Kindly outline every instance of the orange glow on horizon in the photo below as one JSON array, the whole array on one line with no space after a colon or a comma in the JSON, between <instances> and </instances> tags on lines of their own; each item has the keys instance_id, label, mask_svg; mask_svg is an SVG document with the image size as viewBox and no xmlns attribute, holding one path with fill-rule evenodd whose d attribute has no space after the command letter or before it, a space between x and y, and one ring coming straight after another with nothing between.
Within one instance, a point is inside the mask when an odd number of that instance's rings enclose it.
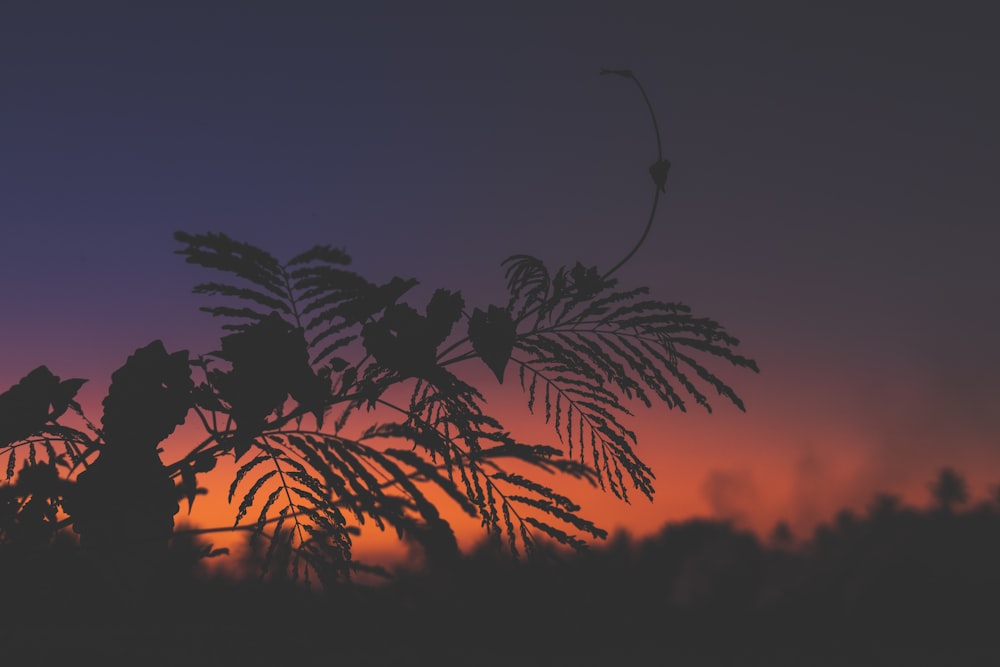
<instances>
[{"instance_id":1,"label":"orange glow on horizon","mask_svg":"<svg viewBox=\"0 0 1000 667\"><path fill-rule=\"evenodd\" d=\"M842 508L863 514L877 492L898 494L905 504L923 508L930 500L927 487L939 467L949 462L925 461L925 475L891 485L875 473L864 435L847 429L813 442L790 457L786 439L796 435L794 426L773 424L763 430L757 418L734 410L713 415L681 414L637 415L638 454L651 466L656 476L654 501L631 489L630 504L576 479L560 481L538 472L538 481L550 484L582 506L581 515L608 531L609 536L624 530L637 540L657 534L666 524L698 517L727 519L766 540L778 520L787 521L798 539L807 539L818 524L830 522ZM198 497L189 518L184 505L179 517L201 526L231 526L238 500L230 505L225 497L235 468L223 462L214 471L199 478L199 485L208 487L209 493ZM410 547L399 541L391 529L383 533L368 521L356 543L355 554L360 561L388 564L406 562L411 556ZM520 402L493 404L499 413L524 413L513 434L525 442L559 445L553 429L538 415L529 415ZM462 547L469 549L486 537L478 519L465 515L446 497L439 508L451 524ZM987 467L965 471L971 490L979 490L994 482ZM217 533L205 536L217 546L228 546L236 552L245 537L237 534ZM356 418L363 427L371 423L361 413ZM782 442L774 440L780 432L787 438Z\"/></svg>"},{"instance_id":2,"label":"orange glow on horizon","mask_svg":"<svg viewBox=\"0 0 1000 667\"><path fill-rule=\"evenodd\" d=\"M613 535L622 530L639 539L657 534L666 523L701 517L723 518L766 539L778 520L787 521L798 539L807 539L818 524L830 521L841 508L863 513L877 492L898 494L904 503L921 508L929 503L928 485L940 467L953 464L967 480L975 501L1000 480L1000 456L994 451L917 452L903 461L896 452L879 452L881 434L869 424L854 419L832 422L820 412L786 411L783 406L788 400L782 395L769 396L758 390L745 413L718 401L713 415L694 407L688 412L638 408L631 422L638 436L637 455L654 469L656 493L653 502L632 490L629 504L579 481L553 479L540 472L538 481L552 485L582 506L582 515ZM521 442L560 445L554 429L538 411L533 415L526 410L526 399L514 376L501 386L489 377L482 383L488 399L487 411L498 416ZM208 493L197 496L190 514L185 500L175 518L178 526L229 529L236 515L239 497L231 504L226 497L237 466L224 458L212 472L200 474L197 481ZM404 563L410 556L410 548L391 531L382 533L369 522L356 542L356 555L361 562ZM168 464L187 452L206 435L194 413L164 443L163 461ZM486 537L478 519L466 516L447 498L439 508L455 530L460 545L467 549ZM106 385L88 381L79 397L89 418L99 424ZM238 554L248 533L222 532L204 533L203 539ZM359 412L348 425L353 434L375 422L375 416ZM746 377L742 384L760 382L758 377ZM253 508L242 523L255 519ZM72 375L52 369L65 378Z\"/></svg>"}]
</instances>

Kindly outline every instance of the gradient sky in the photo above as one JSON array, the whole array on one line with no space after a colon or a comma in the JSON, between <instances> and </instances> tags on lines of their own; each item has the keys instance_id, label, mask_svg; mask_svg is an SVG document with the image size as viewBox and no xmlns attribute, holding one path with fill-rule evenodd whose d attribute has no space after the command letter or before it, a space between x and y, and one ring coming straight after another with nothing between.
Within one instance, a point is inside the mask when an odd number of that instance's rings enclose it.
<instances>
[{"instance_id":1,"label":"gradient sky","mask_svg":"<svg viewBox=\"0 0 1000 667\"><path fill-rule=\"evenodd\" d=\"M428 287L463 289L470 304L484 306L504 293L501 260L513 253L535 254L555 266L580 261L608 268L628 251L642 230L651 192L646 168L657 156L647 112L634 86L623 78L597 76L601 67L634 69L656 108L672 172L656 223L641 251L617 275L625 286L648 285L656 298L681 301L725 324L763 371L727 375L747 404L747 414L719 402L715 414L651 411L637 415L640 451L658 476L657 502L626 506L609 497L585 497L590 514L606 527L649 533L668 520L694 515L726 516L763 531L782 517L803 531L844 505L863 508L875 491L896 491L917 505L927 502L926 484L943 464L965 472L978 498L1000 481L1000 354L996 350L1000 296L1000 160L1000 53L989 5L840 3L549 3L547 13L512 3L361 3L356 13L341 3L72 3L7 1L0 8L0 308L3 318L0 381L4 388L41 363L63 377L90 377L82 398L97 407L112 373L134 349L158 337L171 349L210 351L218 330L189 288L208 277L174 255L173 231L218 231L265 247L283 259L318 242L345 247L369 278L415 277ZM505 387L494 405L531 439L554 439Z\"/></svg>"}]
</instances>

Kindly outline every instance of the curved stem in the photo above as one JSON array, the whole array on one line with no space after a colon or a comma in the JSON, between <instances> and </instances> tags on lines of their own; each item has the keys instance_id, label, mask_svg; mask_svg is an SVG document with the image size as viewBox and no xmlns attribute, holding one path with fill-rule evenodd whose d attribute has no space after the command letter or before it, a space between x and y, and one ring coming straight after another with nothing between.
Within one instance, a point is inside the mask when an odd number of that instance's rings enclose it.
<instances>
[{"instance_id":1,"label":"curved stem","mask_svg":"<svg viewBox=\"0 0 1000 667\"><path fill-rule=\"evenodd\" d=\"M602 276L603 281L607 279L616 271L631 259L644 242L651 228L655 215L657 209L660 192L659 188L656 188L648 219L643 232L638 241L625 257L623 258L613 267Z\"/></svg>"},{"instance_id":2,"label":"curved stem","mask_svg":"<svg viewBox=\"0 0 1000 667\"><path fill-rule=\"evenodd\" d=\"M649 111L654 131L657 148L657 161L653 167L658 167L663 163L662 144L659 127L652 104L644 88L641 83L631 70L617 70L601 69L600 75L615 74L630 79L635 83L639 90ZM609 277L631 259L644 242L651 228L657 208L662 185L654 181L654 196L647 222L639 239L632 249L622 259L603 275L603 280Z\"/></svg>"}]
</instances>

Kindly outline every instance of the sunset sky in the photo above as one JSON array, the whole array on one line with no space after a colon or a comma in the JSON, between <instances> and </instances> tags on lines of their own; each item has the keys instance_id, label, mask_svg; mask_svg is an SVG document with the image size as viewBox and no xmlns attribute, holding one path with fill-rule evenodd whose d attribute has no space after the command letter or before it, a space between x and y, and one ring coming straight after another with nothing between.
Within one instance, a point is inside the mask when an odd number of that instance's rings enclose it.
<instances>
[{"instance_id":1,"label":"sunset sky","mask_svg":"<svg viewBox=\"0 0 1000 667\"><path fill-rule=\"evenodd\" d=\"M638 254L617 275L625 287L648 285L655 298L680 301L723 323L761 367L761 374L733 370L726 377L745 401L747 413L718 401L713 415L652 410L636 415L640 454L657 474L657 501L624 505L610 496L583 495L587 513L605 527L650 534L667 521L696 515L726 517L763 532L783 517L801 534L844 505L863 509L876 491L893 491L922 506L935 471L950 464L966 475L977 499L1000 481L1000 353L996 349L1000 296L1000 48L988 3L825 3L550 3L545 14L525 3L352 3L291 2L89 3L12 1L0 6L0 384L4 389L41 363L60 376L90 378L81 396L95 420L111 374L133 350L159 337L170 350L212 351L219 329L189 288L210 277L174 254L173 231L223 232L286 258L318 242L346 248L357 271L373 280L415 276L425 288L463 289L468 304L484 306L504 298L503 258L516 253L534 254L554 266L580 261L607 269L627 253L642 231L652 189L646 169L657 156L648 113L631 81L597 75L602 67L634 69L656 110L672 171L654 228ZM555 433L527 414L522 396L480 374L501 418L526 439L555 441Z\"/></svg>"}]
</instances>

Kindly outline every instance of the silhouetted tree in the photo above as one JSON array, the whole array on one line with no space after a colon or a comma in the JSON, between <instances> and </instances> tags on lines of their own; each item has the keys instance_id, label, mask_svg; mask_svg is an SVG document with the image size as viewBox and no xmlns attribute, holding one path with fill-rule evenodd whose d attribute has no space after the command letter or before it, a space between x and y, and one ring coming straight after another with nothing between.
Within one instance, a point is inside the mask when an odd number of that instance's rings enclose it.
<instances>
[{"instance_id":1,"label":"silhouetted tree","mask_svg":"<svg viewBox=\"0 0 1000 667\"><path fill-rule=\"evenodd\" d=\"M66 528L78 532L81 545L128 593L141 593L161 566L179 509L197 502L199 477L225 458L237 465L227 496L235 506L233 529L248 530L263 546L259 559L265 572L278 563L292 580L342 582L361 566L352 559L352 540L362 525L391 530L422 545L431 561L450 562L459 556L452 528L426 490L436 487L514 553L536 550L538 535L578 549L607 533L579 513L580 506L540 477L550 472L589 481L627 502L633 490L653 499L653 471L635 454L636 434L628 427L629 401L685 410L690 400L710 411L709 390L744 409L738 395L705 364L708 358L756 371L755 362L732 351L740 342L713 320L693 314L685 304L651 299L645 287L622 287L609 271L581 264L552 270L536 257L518 255L505 259L507 302L472 307L461 292L440 289L416 307L403 299L418 282L396 277L385 283L372 282L349 269L349 254L330 245L316 245L282 262L262 248L219 234L175 234L185 261L222 276L193 290L214 300L202 309L224 321L218 349L202 354L167 350L159 339L135 351L113 375L99 425L91 422L74 398L84 380L61 380L43 365L0 396L0 455L5 455L8 486L3 489L0 542L46 543ZM488 410L476 364L483 364L498 383L515 380L524 392L528 411L543 413L562 446L518 442ZM164 460L164 443L178 425L192 418L202 425L205 437L174 460ZM633 255L647 234L668 174L657 130L652 212ZM352 430L357 415L375 410L381 420ZM613 72L636 82L631 72Z\"/></svg>"},{"instance_id":2,"label":"silhouetted tree","mask_svg":"<svg viewBox=\"0 0 1000 667\"><path fill-rule=\"evenodd\" d=\"M776 548L788 548L794 544L794 535L790 526L787 521L781 520L776 523L769 536L769 543Z\"/></svg>"},{"instance_id":3,"label":"silhouetted tree","mask_svg":"<svg viewBox=\"0 0 1000 667\"><path fill-rule=\"evenodd\" d=\"M938 507L947 512L952 512L955 507L964 504L968 501L968 490L966 480L950 466L941 469L936 480L930 486L933 497Z\"/></svg>"},{"instance_id":4,"label":"silhouetted tree","mask_svg":"<svg viewBox=\"0 0 1000 667\"><path fill-rule=\"evenodd\" d=\"M887 493L879 493L875 495L868 508L869 516L874 520L890 520L898 514L902 508L902 503L901 499L898 495Z\"/></svg>"}]
</instances>

